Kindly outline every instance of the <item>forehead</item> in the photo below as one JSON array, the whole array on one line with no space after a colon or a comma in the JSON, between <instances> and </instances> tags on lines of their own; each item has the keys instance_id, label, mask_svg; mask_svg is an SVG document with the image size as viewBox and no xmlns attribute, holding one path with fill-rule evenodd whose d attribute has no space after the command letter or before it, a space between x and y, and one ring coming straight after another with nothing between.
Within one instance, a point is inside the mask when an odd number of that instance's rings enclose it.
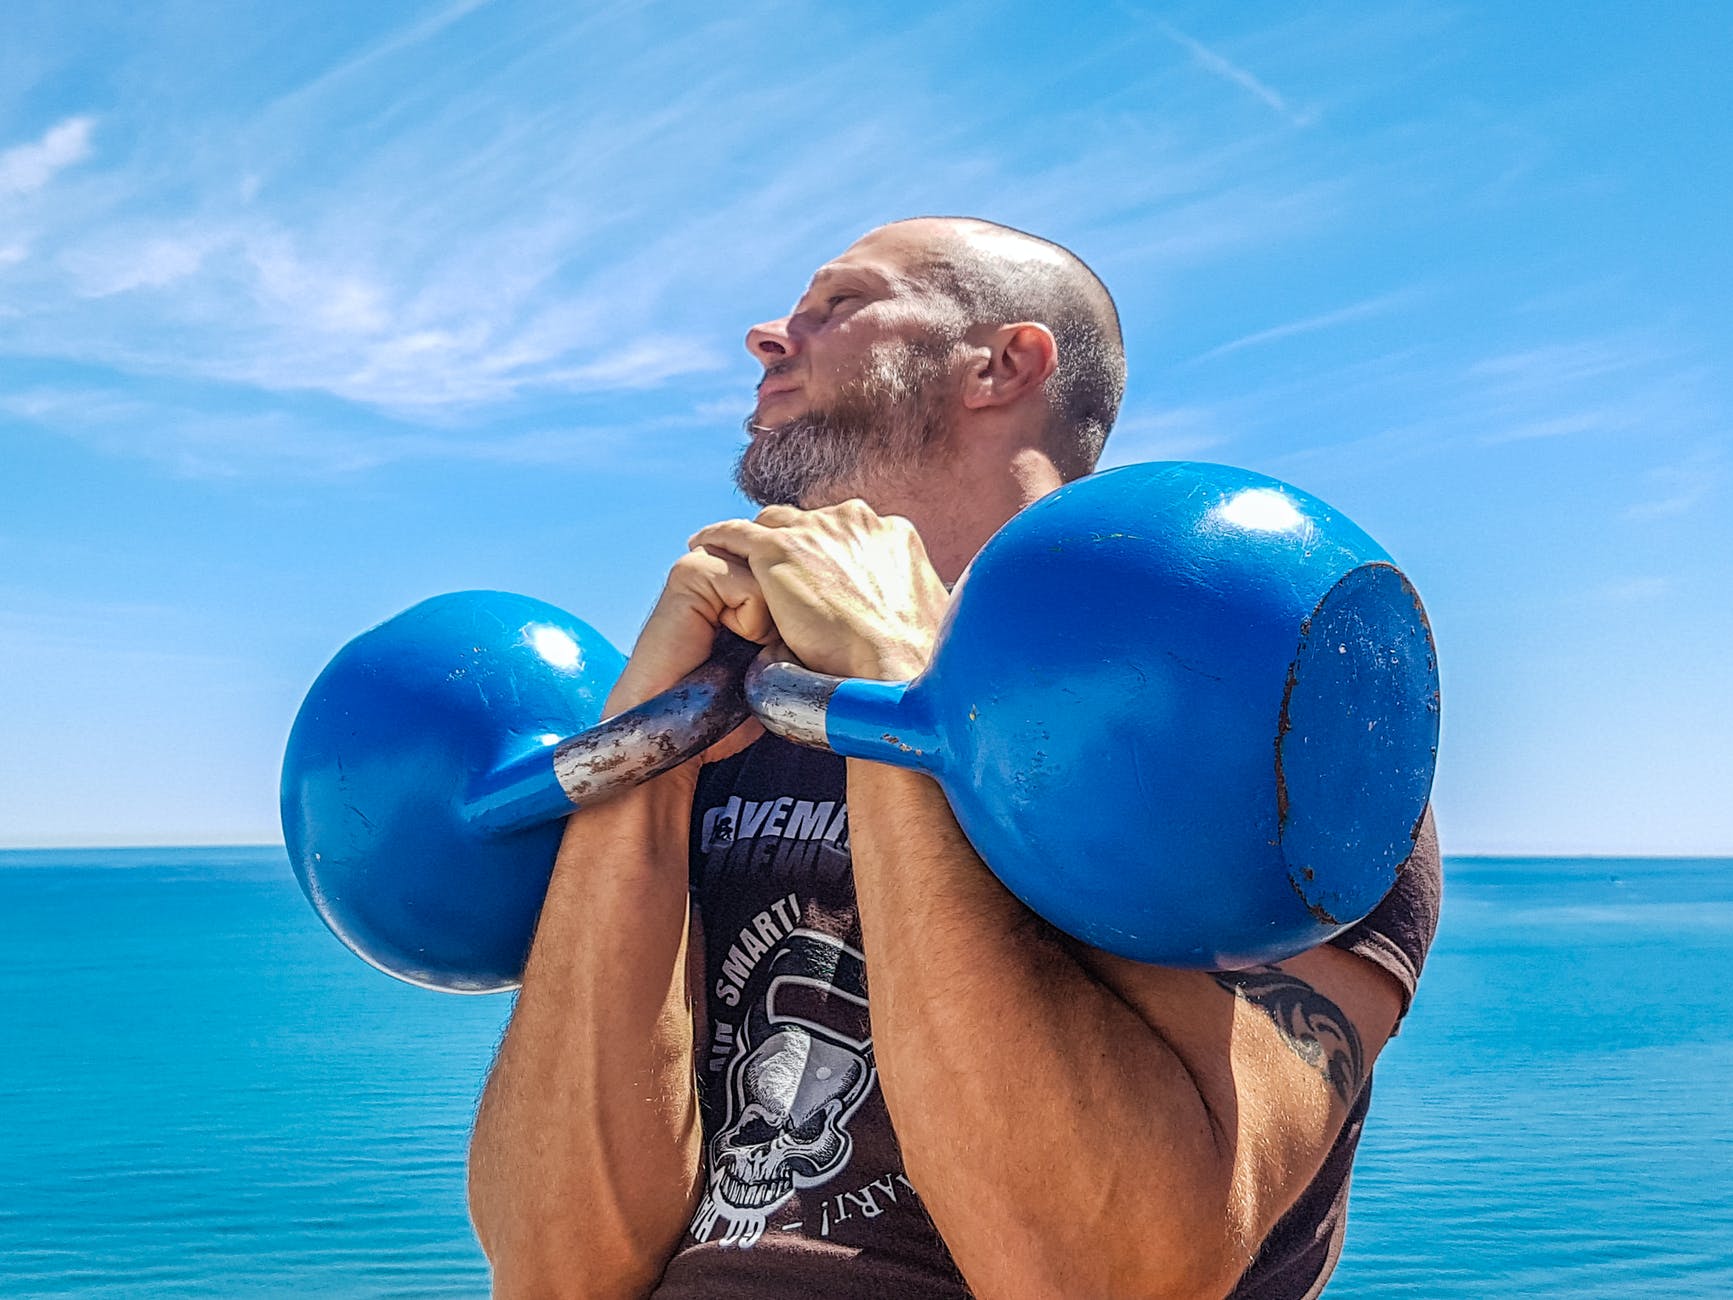
<instances>
[{"instance_id":1,"label":"forehead","mask_svg":"<svg viewBox=\"0 0 1733 1300\"><path fill-rule=\"evenodd\" d=\"M835 258L818 268L812 278L812 287L817 288L832 280L862 277L879 281L893 289L918 288L918 269L930 258L944 237L943 231L921 229L923 223L909 222L879 228L868 233Z\"/></svg>"}]
</instances>

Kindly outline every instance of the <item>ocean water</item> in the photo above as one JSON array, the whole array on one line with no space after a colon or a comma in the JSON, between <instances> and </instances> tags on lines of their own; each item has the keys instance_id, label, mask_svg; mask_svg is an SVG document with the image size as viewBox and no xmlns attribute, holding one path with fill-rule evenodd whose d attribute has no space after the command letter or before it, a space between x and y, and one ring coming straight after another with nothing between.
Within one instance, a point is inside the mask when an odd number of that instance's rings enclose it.
<instances>
[{"instance_id":1,"label":"ocean water","mask_svg":"<svg viewBox=\"0 0 1733 1300\"><path fill-rule=\"evenodd\" d=\"M509 1006L505 997L458 998L405 987L365 967L330 939L300 897L279 849L0 852L0 1296L481 1297L487 1274L464 1215L463 1152L473 1105ZM1727 1297L1733 1287L1733 860L1456 860L1448 862L1445 919L1411 1020L1378 1064L1375 1101L1356 1176L1347 1251L1329 1297Z\"/></svg>"}]
</instances>

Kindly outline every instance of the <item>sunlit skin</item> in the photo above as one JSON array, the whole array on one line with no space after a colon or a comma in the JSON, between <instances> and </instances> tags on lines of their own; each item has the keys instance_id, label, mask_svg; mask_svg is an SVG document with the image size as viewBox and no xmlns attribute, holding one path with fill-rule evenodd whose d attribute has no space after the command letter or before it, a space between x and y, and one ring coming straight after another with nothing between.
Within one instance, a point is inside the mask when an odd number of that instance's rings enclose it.
<instances>
[{"instance_id":1,"label":"sunlit skin","mask_svg":"<svg viewBox=\"0 0 1733 1300\"><path fill-rule=\"evenodd\" d=\"M915 773L850 759L846 776L855 886L868 969L878 1081L914 1185L972 1291L981 1296L1226 1295L1265 1235L1315 1175L1348 1110L1329 1078L1237 984L1113 958L1046 931L974 855L936 784ZM471 1209L500 1294L644 1295L678 1245L702 1190L702 1143L692 1061L704 1039L701 930L688 915L686 853L696 762L570 818L513 1017L478 1115L471 1160ZM760 641L778 635L813 668L881 679L909 678L925 665L951 582L996 527L1060 481L1043 443L1055 340L1038 321L974 326L942 373L946 438L917 464L876 464L818 498L701 528L674 569L608 705L620 709L666 687L705 658L719 623ZM862 372L874 344L924 332L932 304L909 270L946 226L922 220L878 229L819 270L788 316L752 328L746 346L764 368L755 419L774 426L828 401ZM1401 998L1391 977L1352 954L1321 947L1283 964L1262 984L1323 1002L1369 1066L1394 1024Z\"/></svg>"},{"instance_id":2,"label":"sunlit skin","mask_svg":"<svg viewBox=\"0 0 1733 1300\"><path fill-rule=\"evenodd\" d=\"M881 465L860 480L800 502L811 510L855 497L868 501L878 514L910 520L941 580L951 584L991 533L1021 508L1060 485L1062 480L1043 447L1049 413L1042 387L1057 365L1053 335L1038 321L969 328L946 373L948 437L925 465ZM746 349L762 367L753 423L772 426L833 402L844 385L862 376L874 344L930 335L939 302L913 271L937 234L953 229L937 220L912 220L878 228L817 270L788 315L751 327L746 336Z\"/></svg>"},{"instance_id":3,"label":"sunlit skin","mask_svg":"<svg viewBox=\"0 0 1733 1300\"><path fill-rule=\"evenodd\" d=\"M814 274L805 292L786 316L754 326L747 332L746 348L765 368L757 388L754 418L757 424L774 424L836 399L839 384L859 376L866 353L874 343L897 338L921 323L921 308L932 306L900 268L919 240L895 225L870 234Z\"/></svg>"}]
</instances>

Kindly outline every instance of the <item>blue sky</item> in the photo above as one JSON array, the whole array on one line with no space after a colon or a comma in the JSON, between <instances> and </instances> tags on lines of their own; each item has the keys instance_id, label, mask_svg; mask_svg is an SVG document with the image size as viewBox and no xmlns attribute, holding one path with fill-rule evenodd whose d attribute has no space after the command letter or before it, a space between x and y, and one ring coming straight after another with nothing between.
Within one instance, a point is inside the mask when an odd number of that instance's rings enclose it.
<instances>
[{"instance_id":1,"label":"blue sky","mask_svg":"<svg viewBox=\"0 0 1733 1300\"><path fill-rule=\"evenodd\" d=\"M1733 8L1710 0L1634 9L1608 3L1011 7L991 4L706 6L556 3L167 3L145 6L12 0L0 49L0 845L273 841L277 761L299 698L334 649L361 628L435 591L481 586L521 590L569 607L625 646L690 530L745 509L727 483L756 369L739 344L746 325L785 310L813 267L877 222L920 212L979 213L1065 241L1103 273L1127 322L1131 388L1109 460L1218 459L1276 474L1331 500L1383 541L1420 585L1437 629L1445 678L1445 740L1436 802L1449 851L1733 853L1732 646L1733 290Z\"/></svg>"}]
</instances>

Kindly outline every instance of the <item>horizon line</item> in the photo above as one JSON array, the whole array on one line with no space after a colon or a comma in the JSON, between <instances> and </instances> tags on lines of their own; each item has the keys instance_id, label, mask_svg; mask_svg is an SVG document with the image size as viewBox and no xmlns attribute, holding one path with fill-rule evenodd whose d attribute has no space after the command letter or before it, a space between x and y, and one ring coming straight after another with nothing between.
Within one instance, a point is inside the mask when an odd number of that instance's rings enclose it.
<instances>
[{"instance_id":1,"label":"horizon line","mask_svg":"<svg viewBox=\"0 0 1733 1300\"><path fill-rule=\"evenodd\" d=\"M1733 848L1706 851L1654 851L1632 852L1606 851L1501 851L1443 852L1443 861L1539 861L1572 860L1639 861L1733 860ZM0 853L95 852L147 852L157 850L183 850L268 849L288 852L282 841L204 841L200 842L106 843L0 844Z\"/></svg>"}]
</instances>

